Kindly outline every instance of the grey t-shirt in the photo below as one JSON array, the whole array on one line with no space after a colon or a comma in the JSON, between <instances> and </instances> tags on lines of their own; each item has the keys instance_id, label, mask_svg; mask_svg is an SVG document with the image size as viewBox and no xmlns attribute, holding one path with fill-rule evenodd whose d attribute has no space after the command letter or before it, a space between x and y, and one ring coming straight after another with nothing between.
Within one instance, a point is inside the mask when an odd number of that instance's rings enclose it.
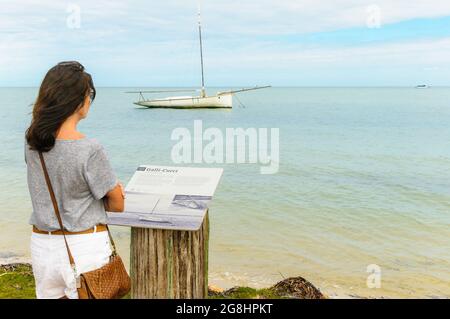
<instances>
[{"instance_id":1,"label":"grey t-shirt","mask_svg":"<svg viewBox=\"0 0 450 319\"><path fill-rule=\"evenodd\" d=\"M68 140L56 139L54 147L48 152L43 153L44 158L63 222L64 228L69 231L81 231L90 228L99 223L106 224L106 215L102 199L108 191L112 190L118 182L109 162L107 154L102 145L96 139L84 138L77 140ZM54 210L49 192L46 183L38 152L30 149L27 143L25 143L25 160L27 164L27 174L28 184L33 210L29 223L44 231L52 231L60 229Z\"/></svg>"}]
</instances>

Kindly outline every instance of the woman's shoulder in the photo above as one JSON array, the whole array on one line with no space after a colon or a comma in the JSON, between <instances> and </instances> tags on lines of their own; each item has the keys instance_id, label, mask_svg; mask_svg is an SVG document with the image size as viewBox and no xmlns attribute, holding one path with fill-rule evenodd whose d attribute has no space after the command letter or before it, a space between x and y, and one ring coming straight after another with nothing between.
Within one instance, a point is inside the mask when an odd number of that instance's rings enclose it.
<instances>
[{"instance_id":1,"label":"woman's shoulder","mask_svg":"<svg viewBox=\"0 0 450 319\"><path fill-rule=\"evenodd\" d=\"M86 136L82 139L80 139L81 144L84 144L88 146L91 154L96 152L104 150L104 148L101 142L96 138L91 138Z\"/></svg>"},{"instance_id":2,"label":"woman's shoulder","mask_svg":"<svg viewBox=\"0 0 450 319\"><path fill-rule=\"evenodd\" d=\"M77 140L73 143L69 142L63 144L69 148L64 147L60 148L60 152L68 154L77 154L75 155L78 159L84 165L92 166L97 162L102 162L109 159L106 151L101 142L96 138L83 137L85 138Z\"/></svg>"},{"instance_id":3,"label":"woman's shoulder","mask_svg":"<svg viewBox=\"0 0 450 319\"><path fill-rule=\"evenodd\" d=\"M78 139L62 139L56 138L54 147L48 152L50 153L67 154L72 156L76 153L76 157L82 157L86 156L90 157L95 154L100 152L105 153L106 151L101 142L96 138L92 138L85 136L84 138ZM25 151L25 160L26 158L26 154L33 151L30 147L26 140L24 141Z\"/></svg>"},{"instance_id":4,"label":"woman's shoulder","mask_svg":"<svg viewBox=\"0 0 450 319\"><path fill-rule=\"evenodd\" d=\"M97 138L93 138L85 137L84 139L89 146L90 150L90 154L91 156L98 153L101 153L106 155L106 151L103 145Z\"/></svg>"},{"instance_id":5,"label":"woman's shoulder","mask_svg":"<svg viewBox=\"0 0 450 319\"><path fill-rule=\"evenodd\" d=\"M77 153L78 157L83 157L85 156L90 157L99 152L105 151L104 150L103 146L97 138L92 138L85 136L83 138L77 139L56 139L54 148L56 152L61 153L65 153L69 154L75 152Z\"/></svg>"}]
</instances>

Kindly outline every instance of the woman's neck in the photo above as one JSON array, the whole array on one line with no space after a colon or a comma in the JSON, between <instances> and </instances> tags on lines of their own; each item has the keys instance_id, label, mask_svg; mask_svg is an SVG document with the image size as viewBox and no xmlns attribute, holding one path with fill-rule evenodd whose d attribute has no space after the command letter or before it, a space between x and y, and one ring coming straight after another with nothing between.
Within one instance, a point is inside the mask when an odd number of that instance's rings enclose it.
<instances>
[{"instance_id":1,"label":"woman's neck","mask_svg":"<svg viewBox=\"0 0 450 319\"><path fill-rule=\"evenodd\" d=\"M56 133L56 138L59 139L80 139L85 137L82 133L77 131L77 125L79 121L78 119L74 118L68 118L60 127Z\"/></svg>"}]
</instances>

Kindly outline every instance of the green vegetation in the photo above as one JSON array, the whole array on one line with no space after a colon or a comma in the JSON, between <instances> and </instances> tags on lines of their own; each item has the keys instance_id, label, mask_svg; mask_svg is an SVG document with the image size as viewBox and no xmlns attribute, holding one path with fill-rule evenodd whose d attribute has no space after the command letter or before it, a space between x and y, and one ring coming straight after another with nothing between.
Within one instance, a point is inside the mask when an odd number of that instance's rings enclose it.
<instances>
[{"instance_id":1,"label":"green vegetation","mask_svg":"<svg viewBox=\"0 0 450 319\"><path fill-rule=\"evenodd\" d=\"M32 272L31 266L26 264L13 264L9 265L0 265L0 299L35 299L35 289L34 278Z\"/></svg>"},{"instance_id":2,"label":"green vegetation","mask_svg":"<svg viewBox=\"0 0 450 319\"><path fill-rule=\"evenodd\" d=\"M209 289L208 298L215 299L270 299L293 298L325 298L320 291L302 277L293 277L284 280L269 288L257 289L246 287L235 287L224 291L220 291ZM9 265L0 265L0 299L35 299L35 288L34 279L31 266L28 264L11 264ZM123 299L130 299L129 294Z\"/></svg>"},{"instance_id":3,"label":"green vegetation","mask_svg":"<svg viewBox=\"0 0 450 319\"><path fill-rule=\"evenodd\" d=\"M209 298L214 299L280 299L284 297L277 293L273 289L269 288L260 289L256 289L248 287L237 287L229 289L223 292L209 292Z\"/></svg>"}]
</instances>

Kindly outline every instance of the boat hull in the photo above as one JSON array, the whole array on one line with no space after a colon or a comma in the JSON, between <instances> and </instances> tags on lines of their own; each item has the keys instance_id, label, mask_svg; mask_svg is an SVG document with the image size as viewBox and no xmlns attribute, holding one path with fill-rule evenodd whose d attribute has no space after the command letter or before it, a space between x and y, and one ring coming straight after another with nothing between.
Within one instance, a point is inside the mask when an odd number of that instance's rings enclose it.
<instances>
[{"instance_id":1,"label":"boat hull","mask_svg":"<svg viewBox=\"0 0 450 319\"><path fill-rule=\"evenodd\" d=\"M143 106L149 108L181 108L185 109L194 108L232 108L232 94L222 94L220 95L211 96L203 97L178 97L159 99L141 101L135 102L136 105Z\"/></svg>"}]
</instances>

